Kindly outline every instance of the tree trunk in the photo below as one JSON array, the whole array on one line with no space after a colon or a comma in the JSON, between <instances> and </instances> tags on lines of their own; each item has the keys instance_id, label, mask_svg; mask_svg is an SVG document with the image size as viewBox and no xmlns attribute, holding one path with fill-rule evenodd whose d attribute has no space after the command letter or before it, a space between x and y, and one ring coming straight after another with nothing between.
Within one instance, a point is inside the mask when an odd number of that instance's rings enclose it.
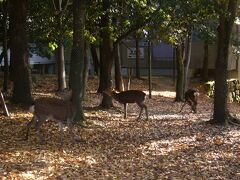
<instances>
[{"instance_id":1,"label":"tree trunk","mask_svg":"<svg viewBox=\"0 0 240 180\"><path fill-rule=\"evenodd\" d=\"M75 106L76 110L76 114L75 121L81 122L84 121L84 116L82 104L83 98L83 91L84 85L83 87L84 77L83 73L84 69L84 33L85 19L85 15L86 1L84 0L74 0L73 3L73 44L71 56L71 65L70 69L71 73L70 82L71 80L71 86L73 93L73 103Z\"/></svg>"},{"instance_id":2,"label":"tree trunk","mask_svg":"<svg viewBox=\"0 0 240 180\"><path fill-rule=\"evenodd\" d=\"M58 28L60 31L58 39L58 45L57 54L58 52L57 59L57 64L58 80L58 91L63 91L66 87L66 75L65 68L64 51L64 45L63 43L64 39L62 29L62 18L60 14L57 16L58 24ZM61 8L60 6L59 8Z\"/></svg>"},{"instance_id":3,"label":"tree trunk","mask_svg":"<svg viewBox=\"0 0 240 180\"><path fill-rule=\"evenodd\" d=\"M3 92L7 92L8 88L8 83L9 71L8 56L7 49L8 51L7 38L8 38L7 31L7 24L8 8L8 0L6 0L5 2L4 0L3 9L3 49L4 65L4 75L3 88Z\"/></svg>"},{"instance_id":4,"label":"tree trunk","mask_svg":"<svg viewBox=\"0 0 240 180\"><path fill-rule=\"evenodd\" d=\"M209 81L208 80L208 53L209 55L208 50L208 42L206 41L204 41L204 56L202 70L202 80L205 82Z\"/></svg>"},{"instance_id":5,"label":"tree trunk","mask_svg":"<svg viewBox=\"0 0 240 180\"><path fill-rule=\"evenodd\" d=\"M227 4L223 3L222 5L223 7L223 11L225 8L228 13L221 14L219 19L220 23L218 29L218 45L215 74L215 86L214 103L214 107L213 122L219 123L220 124L224 124L227 119L228 115L227 104L227 77L228 59L230 40L233 25L236 15L237 4L237 0L229 0Z\"/></svg>"},{"instance_id":6,"label":"tree trunk","mask_svg":"<svg viewBox=\"0 0 240 180\"><path fill-rule=\"evenodd\" d=\"M117 44L116 46L115 44L114 52L115 68L115 89L119 91L123 91L124 89L123 81L121 73L121 66L120 53L119 44Z\"/></svg>"},{"instance_id":7,"label":"tree trunk","mask_svg":"<svg viewBox=\"0 0 240 180\"><path fill-rule=\"evenodd\" d=\"M136 51L136 78L140 79L140 63L139 48L139 38L137 34L136 37L135 41Z\"/></svg>"},{"instance_id":8,"label":"tree trunk","mask_svg":"<svg viewBox=\"0 0 240 180\"><path fill-rule=\"evenodd\" d=\"M184 46L183 44L181 45L177 45L176 48L176 53L177 65L176 63L177 67L177 75L176 92L176 96L175 101L183 101L184 99L184 54L183 56L184 52Z\"/></svg>"},{"instance_id":9,"label":"tree trunk","mask_svg":"<svg viewBox=\"0 0 240 180\"><path fill-rule=\"evenodd\" d=\"M110 4L109 0L104 0L103 3L103 10L107 12L101 17L101 25L102 27L100 31L101 42L100 47L100 82L98 92L102 92L106 90L110 90L112 87L112 77L111 73L113 62L113 50L111 36L110 29L110 25L109 8ZM100 106L104 108L109 108L113 106L112 99L111 97L104 93L103 92L103 96L102 101Z\"/></svg>"},{"instance_id":10,"label":"tree trunk","mask_svg":"<svg viewBox=\"0 0 240 180\"><path fill-rule=\"evenodd\" d=\"M93 60L94 71L96 75L99 75L99 62L96 49L95 45L91 44L90 46L92 58Z\"/></svg>"},{"instance_id":11,"label":"tree trunk","mask_svg":"<svg viewBox=\"0 0 240 180\"><path fill-rule=\"evenodd\" d=\"M10 56L12 64L11 65L11 75L13 82L13 89L12 100L16 103L29 104L32 102L30 82L30 77L28 57L27 40L26 28L27 10L27 0L20 0L16 1L14 0L10 0L10 14L9 12L10 20L10 44L11 56Z\"/></svg>"},{"instance_id":12,"label":"tree trunk","mask_svg":"<svg viewBox=\"0 0 240 180\"><path fill-rule=\"evenodd\" d=\"M187 90L188 86L188 75L189 67L191 59L191 55L192 39L192 32L191 30L188 34L186 40L187 38L187 50L184 63L184 88L183 92L185 92Z\"/></svg>"},{"instance_id":13,"label":"tree trunk","mask_svg":"<svg viewBox=\"0 0 240 180\"><path fill-rule=\"evenodd\" d=\"M151 100L152 96L152 44L150 38L148 40L148 79L149 93L149 97Z\"/></svg>"},{"instance_id":14,"label":"tree trunk","mask_svg":"<svg viewBox=\"0 0 240 180\"><path fill-rule=\"evenodd\" d=\"M86 91L86 87L88 79L89 73L89 58L88 60L89 54L88 55L89 42L88 44L85 40L84 53L84 64L83 79L84 79L83 86L83 96L85 99Z\"/></svg>"}]
</instances>

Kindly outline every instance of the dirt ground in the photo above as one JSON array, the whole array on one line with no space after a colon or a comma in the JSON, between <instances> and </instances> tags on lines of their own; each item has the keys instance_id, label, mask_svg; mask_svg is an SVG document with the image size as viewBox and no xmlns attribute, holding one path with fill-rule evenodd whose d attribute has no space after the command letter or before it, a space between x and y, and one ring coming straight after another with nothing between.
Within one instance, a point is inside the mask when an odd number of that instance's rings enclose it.
<instances>
[{"instance_id":1,"label":"dirt ground","mask_svg":"<svg viewBox=\"0 0 240 180\"><path fill-rule=\"evenodd\" d=\"M236 126L219 126L206 123L212 116L213 105L211 99L200 93L198 112L193 114L187 105L180 114L181 103L174 103L175 92L172 80L165 77L159 78L153 78L153 95L152 99L147 98L146 103L149 110L149 120L145 120L145 113L141 120L136 120L139 110L137 106L133 104L128 105L128 119L123 119L123 106L114 101L115 108L105 110L97 108L101 101L101 95L95 93L98 86L97 78L90 78L87 89L87 96L84 102L84 111L86 118L86 127L75 126L75 129L82 142L74 144L71 142L68 129L64 133L64 146L60 146L60 133L57 125L50 122L46 123L42 128L46 141L46 145L40 145L35 130L31 129L29 141L23 141L27 121L28 123L32 116L28 111L7 102L11 117L7 118L0 114L0 179L240 179L240 128ZM56 89L56 79L50 76L38 77L34 89L34 97L45 96L53 96ZM133 79L131 89L141 89L147 93L148 84L146 80L139 80ZM240 109L238 104L230 103L229 110L234 114L238 114ZM196 83L190 86L198 86Z\"/></svg>"}]
</instances>

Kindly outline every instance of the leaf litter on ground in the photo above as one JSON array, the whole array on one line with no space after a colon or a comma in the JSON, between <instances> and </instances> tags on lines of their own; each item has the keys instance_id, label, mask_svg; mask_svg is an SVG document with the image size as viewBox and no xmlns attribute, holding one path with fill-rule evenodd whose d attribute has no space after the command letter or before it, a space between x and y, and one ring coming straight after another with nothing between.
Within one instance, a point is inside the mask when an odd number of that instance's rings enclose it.
<instances>
[{"instance_id":1,"label":"leaf litter on ground","mask_svg":"<svg viewBox=\"0 0 240 180\"><path fill-rule=\"evenodd\" d=\"M46 139L46 145L39 145L38 138L32 128L28 142L23 140L26 124L33 117L28 111L7 101L11 117L0 116L0 179L7 179L240 179L240 137L239 126L223 126L211 125L206 122L212 118L213 101L201 92L199 100L198 113L194 114L187 105L179 114L182 103L174 102L174 89L172 81L168 78L164 77L153 78L153 99L146 98L146 103L149 110L149 120L145 121L145 116L140 120L136 120L139 110L137 106L133 104L128 105L128 118L123 120L123 106L114 101L115 107L107 110L98 108L101 101L101 95L96 93L98 82L97 77L89 78L86 98L84 102L84 111L87 123L84 128L80 126L75 127L76 132L84 141L76 144L72 144L68 130L64 131L64 145L60 146L60 133L56 124L50 122L43 124L42 131ZM34 98L45 96L55 96L56 85L57 79L53 76L39 76L34 87ZM148 81L133 79L130 89L140 89L148 94ZM239 104L229 103L229 108L232 113L239 115Z\"/></svg>"}]
</instances>

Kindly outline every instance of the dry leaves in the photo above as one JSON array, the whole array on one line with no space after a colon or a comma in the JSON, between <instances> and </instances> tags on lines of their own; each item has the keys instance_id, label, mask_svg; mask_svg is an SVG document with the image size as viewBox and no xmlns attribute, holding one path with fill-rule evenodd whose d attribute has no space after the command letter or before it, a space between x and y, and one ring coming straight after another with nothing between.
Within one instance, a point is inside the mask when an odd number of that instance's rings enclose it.
<instances>
[{"instance_id":1,"label":"dry leaves","mask_svg":"<svg viewBox=\"0 0 240 180\"><path fill-rule=\"evenodd\" d=\"M158 78L154 79L154 90L152 99L147 99L146 103L148 106L150 116L148 121L144 120L144 116L141 120L136 120L139 110L137 106L132 104L128 106L128 119L123 119L123 106L115 102L115 108L108 110L102 110L97 107L101 100L101 96L95 93L98 84L96 78L90 78L88 88L87 97L84 106L87 123L86 128L76 127L76 132L85 141L78 144L72 144L68 131L66 129L64 140L64 146L60 147L60 134L57 126L50 122L45 124L42 129L46 139L47 144L43 146L39 145L36 133L32 129L30 133L30 137L28 141L23 140L26 124L30 119L32 115L21 108L8 103L9 110L11 114L11 118L7 118L2 115L0 117L0 178L3 179L240 179L240 142L239 144L240 135L239 128L234 126L225 127L212 125L205 123L212 117L212 104L210 99L201 94L200 101L197 114L190 113L190 108L186 106L182 113L178 113L182 103L174 103L174 91L171 80L164 78ZM49 76L44 76L44 78L39 78L34 96L51 96L54 94L56 79ZM147 92L147 82L142 80L133 80L132 89L141 89ZM235 104L230 104L230 112L239 113L239 105Z\"/></svg>"}]
</instances>

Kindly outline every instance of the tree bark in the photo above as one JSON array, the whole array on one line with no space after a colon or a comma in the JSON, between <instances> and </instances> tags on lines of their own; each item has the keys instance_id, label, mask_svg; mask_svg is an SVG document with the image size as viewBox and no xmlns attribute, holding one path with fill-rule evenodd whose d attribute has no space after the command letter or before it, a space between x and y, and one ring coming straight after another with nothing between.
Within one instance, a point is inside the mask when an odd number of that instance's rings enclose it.
<instances>
[{"instance_id":1,"label":"tree bark","mask_svg":"<svg viewBox=\"0 0 240 180\"><path fill-rule=\"evenodd\" d=\"M86 87L88 79L89 73L89 61L88 57L89 57L88 51L89 47L89 42L88 44L85 40L84 53L84 66L83 77L84 81L83 82L83 97L85 97L86 93Z\"/></svg>"},{"instance_id":2,"label":"tree bark","mask_svg":"<svg viewBox=\"0 0 240 180\"><path fill-rule=\"evenodd\" d=\"M30 104L32 101L30 82L30 71L28 59L27 38L26 28L27 10L27 0L20 0L16 1L14 0L10 0L10 14L9 12L10 20L10 44L11 56L10 56L12 64L11 65L11 75L13 82L13 90L12 99L14 103Z\"/></svg>"},{"instance_id":3,"label":"tree bark","mask_svg":"<svg viewBox=\"0 0 240 180\"><path fill-rule=\"evenodd\" d=\"M227 13L220 14L219 22L220 22L218 29L218 44L217 55L215 71L215 84L214 103L214 107L213 122L219 123L220 124L224 124L226 121L229 114L227 108L227 77L228 59L230 40L233 24L236 16L237 4L237 0L229 0L228 3L222 3L222 9L227 11Z\"/></svg>"},{"instance_id":4,"label":"tree bark","mask_svg":"<svg viewBox=\"0 0 240 180\"><path fill-rule=\"evenodd\" d=\"M58 24L57 23L57 28L59 31L58 40L57 45L58 43L57 54L57 62L58 86L58 91L62 91L67 87L66 84L66 76L65 67L64 50L64 36L63 32L62 15L63 11L62 7L62 3L60 0L58 4L59 6L57 10L62 13L58 13L56 17Z\"/></svg>"},{"instance_id":5,"label":"tree bark","mask_svg":"<svg viewBox=\"0 0 240 180\"><path fill-rule=\"evenodd\" d=\"M202 80L205 82L209 81L208 80L208 53L209 55L208 50L208 42L206 41L204 41L204 56L202 70Z\"/></svg>"},{"instance_id":6,"label":"tree bark","mask_svg":"<svg viewBox=\"0 0 240 180\"><path fill-rule=\"evenodd\" d=\"M8 40L7 25L8 9L8 2L10 1L6 0L3 3L3 49L4 65L4 75L3 88L3 92L7 92L8 88L8 84L9 70L8 56L7 49L8 51L8 47L7 38Z\"/></svg>"},{"instance_id":7,"label":"tree bark","mask_svg":"<svg viewBox=\"0 0 240 180\"><path fill-rule=\"evenodd\" d=\"M119 91L123 91L124 89L123 81L121 71L121 66L120 53L119 44L115 45L116 47L113 49L115 50L114 53L115 57L114 55L115 65L115 89Z\"/></svg>"},{"instance_id":8,"label":"tree bark","mask_svg":"<svg viewBox=\"0 0 240 180\"><path fill-rule=\"evenodd\" d=\"M184 99L184 56L185 50L183 49L185 49L183 44L179 45L177 45L176 48L176 53L177 65L176 63L177 67L177 75L176 92L176 96L175 101L183 101Z\"/></svg>"},{"instance_id":9,"label":"tree bark","mask_svg":"<svg viewBox=\"0 0 240 180\"><path fill-rule=\"evenodd\" d=\"M139 38L137 34L136 37L135 41L136 51L136 78L140 79L140 63L139 48Z\"/></svg>"},{"instance_id":10,"label":"tree bark","mask_svg":"<svg viewBox=\"0 0 240 180\"><path fill-rule=\"evenodd\" d=\"M95 45L92 44L90 45L91 53L93 61L94 70L96 75L99 75L99 62L96 49Z\"/></svg>"},{"instance_id":11,"label":"tree bark","mask_svg":"<svg viewBox=\"0 0 240 180\"><path fill-rule=\"evenodd\" d=\"M65 68L64 51L64 46L62 42L60 42L58 43L57 54L57 65L58 81L58 91L63 91L66 87L66 75Z\"/></svg>"},{"instance_id":12,"label":"tree bark","mask_svg":"<svg viewBox=\"0 0 240 180\"><path fill-rule=\"evenodd\" d=\"M187 50L184 62L184 88L183 92L185 92L187 90L188 86L188 77L189 67L191 59L191 55L192 39L192 31L189 31L186 40L187 38Z\"/></svg>"},{"instance_id":13,"label":"tree bark","mask_svg":"<svg viewBox=\"0 0 240 180\"><path fill-rule=\"evenodd\" d=\"M71 80L71 86L73 93L73 103L76 109L76 114L75 121L79 122L83 122L84 120L84 116L82 104L83 99L83 95L84 85L83 86L84 78L83 72L84 70L84 33L85 19L85 15L86 1L84 0L74 0L73 3L73 44L71 56L71 65L70 69L71 73L70 82Z\"/></svg>"},{"instance_id":14,"label":"tree bark","mask_svg":"<svg viewBox=\"0 0 240 180\"><path fill-rule=\"evenodd\" d=\"M105 13L101 18L101 26L100 35L101 39L100 50L100 82L98 92L101 93L106 90L110 90L112 87L112 74L111 74L113 62L113 49L110 31L110 22L109 11L108 11L110 4L109 0L104 0L103 3L103 9ZM100 106L104 108L109 108L113 106L112 99L111 97L104 93L103 92L103 96L102 101Z\"/></svg>"}]
</instances>

